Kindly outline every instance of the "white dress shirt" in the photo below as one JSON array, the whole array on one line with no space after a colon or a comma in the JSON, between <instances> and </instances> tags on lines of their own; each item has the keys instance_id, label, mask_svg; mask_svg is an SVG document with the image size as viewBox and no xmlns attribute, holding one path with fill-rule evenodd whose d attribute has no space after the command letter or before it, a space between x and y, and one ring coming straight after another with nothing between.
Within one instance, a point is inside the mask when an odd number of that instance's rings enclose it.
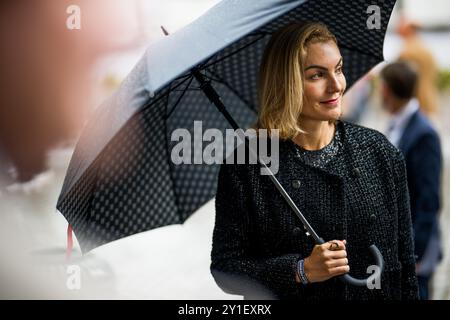
<instances>
[{"instance_id":1,"label":"white dress shirt","mask_svg":"<svg viewBox=\"0 0 450 320\"><path fill-rule=\"evenodd\" d=\"M413 98L400 110L392 116L386 135L388 139L392 144L398 148L400 140L409 121L412 116L419 108L419 103L417 99Z\"/></svg>"}]
</instances>

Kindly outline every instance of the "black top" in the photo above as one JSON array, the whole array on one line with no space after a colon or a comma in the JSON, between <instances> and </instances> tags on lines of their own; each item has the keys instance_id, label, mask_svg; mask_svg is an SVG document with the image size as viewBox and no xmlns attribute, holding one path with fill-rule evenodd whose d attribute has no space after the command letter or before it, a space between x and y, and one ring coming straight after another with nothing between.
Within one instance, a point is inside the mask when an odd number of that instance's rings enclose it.
<instances>
[{"instance_id":1,"label":"black top","mask_svg":"<svg viewBox=\"0 0 450 320\"><path fill-rule=\"evenodd\" d=\"M330 143L321 149L317 150L307 150L303 148L294 142L290 140L288 141L292 146L297 157L303 161L304 163L314 167L325 168L327 164L331 159L337 155L339 151L342 147L341 134L339 130L335 130L335 133Z\"/></svg>"},{"instance_id":2,"label":"black top","mask_svg":"<svg viewBox=\"0 0 450 320\"><path fill-rule=\"evenodd\" d=\"M279 151L279 170L276 176L311 225L324 240L345 239L351 275L356 278L368 278L368 266L375 264L368 249L374 243L380 250L385 260L385 269L381 277L380 290L346 285L335 277L323 282L304 285L295 282L296 260L309 256L315 244L311 237L306 236L301 223L268 177L262 175L258 164L223 164L220 169L216 199L216 215L211 258L211 270L217 284L226 292L252 298L266 298L316 300L331 299L340 300L417 299L418 295L410 211L405 165L402 154L380 132L344 122L338 122L337 128L342 144L338 153L329 160L325 168L319 168L308 165L298 158L291 142L281 140Z\"/></svg>"}]
</instances>

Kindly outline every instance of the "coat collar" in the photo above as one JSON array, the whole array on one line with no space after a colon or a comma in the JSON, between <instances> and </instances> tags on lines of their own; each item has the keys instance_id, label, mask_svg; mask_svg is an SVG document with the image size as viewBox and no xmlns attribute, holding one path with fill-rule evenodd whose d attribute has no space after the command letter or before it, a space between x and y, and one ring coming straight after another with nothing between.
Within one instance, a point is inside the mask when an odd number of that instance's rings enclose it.
<instances>
[{"instance_id":1,"label":"coat collar","mask_svg":"<svg viewBox=\"0 0 450 320\"><path fill-rule=\"evenodd\" d=\"M352 133L353 125L344 121L338 120L336 130L340 130L342 142L342 148L334 158L327 164L326 168L318 168L310 166L304 163L295 156L295 161L299 161L302 165L312 169L321 171L329 175L335 176L341 179L357 174L358 167L354 160L358 158L353 156L359 152L360 152L360 145ZM290 140L286 142L288 151L294 157L295 147L295 143Z\"/></svg>"}]
</instances>

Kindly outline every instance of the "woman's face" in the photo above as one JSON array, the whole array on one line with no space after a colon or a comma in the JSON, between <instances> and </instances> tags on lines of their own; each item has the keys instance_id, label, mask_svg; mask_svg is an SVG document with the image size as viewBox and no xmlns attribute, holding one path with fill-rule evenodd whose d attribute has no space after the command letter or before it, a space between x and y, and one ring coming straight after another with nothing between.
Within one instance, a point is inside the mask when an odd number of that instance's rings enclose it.
<instances>
[{"instance_id":1,"label":"woman's face","mask_svg":"<svg viewBox=\"0 0 450 320\"><path fill-rule=\"evenodd\" d=\"M304 104L302 110L301 117L306 119L322 121L338 120L342 113L342 96L346 87L346 81L342 69L342 57L336 44L331 41L308 44L304 67Z\"/></svg>"}]
</instances>

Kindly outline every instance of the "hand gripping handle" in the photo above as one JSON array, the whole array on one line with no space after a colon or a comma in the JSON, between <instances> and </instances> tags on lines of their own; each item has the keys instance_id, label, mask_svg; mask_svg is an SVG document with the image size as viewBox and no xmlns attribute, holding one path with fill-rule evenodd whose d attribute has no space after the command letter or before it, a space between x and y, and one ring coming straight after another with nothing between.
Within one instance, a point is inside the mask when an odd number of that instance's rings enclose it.
<instances>
[{"instance_id":1,"label":"hand gripping handle","mask_svg":"<svg viewBox=\"0 0 450 320\"><path fill-rule=\"evenodd\" d=\"M367 278L361 279L357 279L347 274L339 276L340 280L348 284L355 286L368 286L368 280L374 281L375 280L379 281L382 273L384 269L384 260L382 255L376 245L370 245L369 249L376 263L377 268L375 268L375 272ZM320 237L316 242L320 245L326 242Z\"/></svg>"}]
</instances>

